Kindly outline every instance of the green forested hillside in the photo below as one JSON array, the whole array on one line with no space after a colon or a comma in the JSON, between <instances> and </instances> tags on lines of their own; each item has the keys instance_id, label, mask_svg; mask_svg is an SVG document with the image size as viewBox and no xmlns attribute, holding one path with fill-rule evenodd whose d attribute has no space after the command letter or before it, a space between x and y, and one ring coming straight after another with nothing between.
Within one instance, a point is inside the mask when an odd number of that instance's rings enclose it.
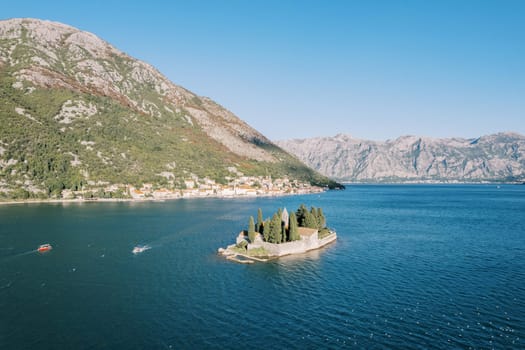
<instances>
[{"instance_id":1,"label":"green forested hillside","mask_svg":"<svg viewBox=\"0 0 525 350\"><path fill-rule=\"evenodd\" d=\"M247 175L270 175L275 178L286 177L316 184L334 186L333 182L307 167L272 143L229 112L207 99L203 99L170 82L151 67L120 52L94 36L60 24L35 20L0 21L0 198L58 197L63 189L74 190L111 184L131 184L137 186L146 183L183 188L183 181L190 176L206 177L223 184L240 173ZM86 35L88 39L72 40L75 35ZM40 36L43 27L47 36Z\"/></svg>"}]
</instances>

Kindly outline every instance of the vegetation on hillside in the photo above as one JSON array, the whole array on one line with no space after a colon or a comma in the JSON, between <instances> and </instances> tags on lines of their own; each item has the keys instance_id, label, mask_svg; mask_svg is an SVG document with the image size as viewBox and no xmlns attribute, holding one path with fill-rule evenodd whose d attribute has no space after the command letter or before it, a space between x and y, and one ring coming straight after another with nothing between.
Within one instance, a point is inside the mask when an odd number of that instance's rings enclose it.
<instances>
[{"instance_id":1,"label":"vegetation on hillside","mask_svg":"<svg viewBox=\"0 0 525 350\"><path fill-rule=\"evenodd\" d=\"M208 178L222 185L240 176L270 176L274 178L287 178L323 187L336 188L338 184L307 167L297 159L262 137L248 136L257 133L223 108L170 83L157 72L128 56L115 53L95 57L77 43L78 52L67 46L51 47L38 41L23 28L20 38L0 39L0 199L59 198L66 190L77 191L88 190L91 197L126 196L124 189L127 184L139 188L146 182L158 188L184 189L187 178ZM234 152L219 140L222 135L211 137L204 122L199 122L189 110L206 112L209 119L229 132L224 134L240 144L247 144L264 150L272 160L264 161ZM90 81L104 80L108 76L122 77L100 87ZM118 191L106 191L107 186L122 185ZM33 83L31 79L50 79L45 83ZM52 54L42 52L42 47L46 47ZM229 128L229 122L242 129ZM20 78L22 71L25 76L41 78Z\"/></svg>"}]
</instances>

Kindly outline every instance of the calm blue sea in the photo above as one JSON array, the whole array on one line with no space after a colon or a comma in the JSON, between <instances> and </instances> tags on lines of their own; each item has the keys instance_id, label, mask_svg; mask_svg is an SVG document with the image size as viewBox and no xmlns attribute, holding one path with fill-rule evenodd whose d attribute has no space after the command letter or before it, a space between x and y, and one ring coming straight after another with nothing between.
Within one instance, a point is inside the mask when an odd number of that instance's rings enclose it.
<instances>
[{"instance_id":1,"label":"calm blue sea","mask_svg":"<svg viewBox=\"0 0 525 350\"><path fill-rule=\"evenodd\" d=\"M142 203L39 204L0 206L0 349L247 349L381 348L394 349L525 349L525 186L493 185L356 185L345 190L305 196L255 199L203 199ZM323 207L329 225L338 231L338 241L319 251L259 264L243 265L229 262L216 255L216 249L231 243L259 206L268 217L280 206L294 211L300 203ZM33 249L44 243L51 243L55 249L46 254L37 254ZM135 256L130 252L136 244L148 244L153 248Z\"/></svg>"}]
</instances>

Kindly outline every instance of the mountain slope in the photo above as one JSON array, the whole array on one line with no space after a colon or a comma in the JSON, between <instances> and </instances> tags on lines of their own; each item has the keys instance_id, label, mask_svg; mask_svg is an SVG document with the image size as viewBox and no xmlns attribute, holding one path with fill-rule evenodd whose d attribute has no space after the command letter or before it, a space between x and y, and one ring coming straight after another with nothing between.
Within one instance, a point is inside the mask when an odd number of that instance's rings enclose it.
<instances>
[{"instance_id":1,"label":"mountain slope","mask_svg":"<svg viewBox=\"0 0 525 350\"><path fill-rule=\"evenodd\" d=\"M430 181L448 182L452 181L467 182L492 181L522 181L525 177L525 136L514 133L499 133L474 139L464 139L460 138L440 139L410 136L405 136L383 142L370 141L353 138L347 135L340 135L330 137L282 141L276 143L324 175L343 181L384 182Z\"/></svg>"},{"instance_id":2,"label":"mountain slope","mask_svg":"<svg viewBox=\"0 0 525 350\"><path fill-rule=\"evenodd\" d=\"M38 192L40 196L57 195L62 189L76 189L99 184L138 184L146 182L182 188L184 179L189 177L210 178L223 183L240 174L285 177L325 185L334 183L308 168L230 112L207 98L200 97L185 89L172 83L150 65L132 58L94 35L60 23L30 19L12 19L0 22L0 196L15 197L20 189L32 195Z\"/></svg>"}]
</instances>

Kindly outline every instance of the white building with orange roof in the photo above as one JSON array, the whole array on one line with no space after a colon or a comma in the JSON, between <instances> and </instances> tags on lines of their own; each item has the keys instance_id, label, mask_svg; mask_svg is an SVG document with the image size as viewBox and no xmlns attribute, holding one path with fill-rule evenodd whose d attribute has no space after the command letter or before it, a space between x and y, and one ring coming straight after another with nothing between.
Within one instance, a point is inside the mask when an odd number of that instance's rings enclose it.
<instances>
[{"instance_id":1,"label":"white building with orange roof","mask_svg":"<svg viewBox=\"0 0 525 350\"><path fill-rule=\"evenodd\" d=\"M142 191L133 187L130 187L129 190L130 196L134 199L141 199L145 198L145 193Z\"/></svg>"}]
</instances>

